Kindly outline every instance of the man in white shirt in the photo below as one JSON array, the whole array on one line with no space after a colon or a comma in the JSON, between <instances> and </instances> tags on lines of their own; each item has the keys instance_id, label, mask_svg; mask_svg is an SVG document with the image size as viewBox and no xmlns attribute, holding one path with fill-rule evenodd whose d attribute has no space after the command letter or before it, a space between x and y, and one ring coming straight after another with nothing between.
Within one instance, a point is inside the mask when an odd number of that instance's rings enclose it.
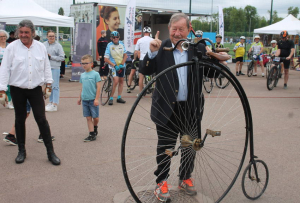
<instances>
[{"instance_id":1,"label":"man in white shirt","mask_svg":"<svg viewBox=\"0 0 300 203\"><path fill-rule=\"evenodd\" d=\"M135 47L134 58L133 63L138 57L138 52L140 52L139 61L139 69L141 69L143 64L143 60L149 49L149 45L152 40L153 40L150 36L151 32L151 28L147 26L145 26L143 30L144 36L138 40L136 45ZM133 77L136 71L136 69L133 65L130 73L128 85L127 93L130 93L131 91L130 87L133 79ZM143 76L143 74L139 73L139 85L140 93L143 89L144 74Z\"/></svg>"},{"instance_id":2,"label":"man in white shirt","mask_svg":"<svg viewBox=\"0 0 300 203\"><path fill-rule=\"evenodd\" d=\"M41 43L33 39L35 35L35 29L33 23L29 20L22 20L18 26L19 40L14 41L7 48L3 58L0 70L0 92L3 96L7 88L8 83L11 88L11 94L15 109L15 125L19 151L18 155L15 159L16 163L23 163L26 157L25 142L25 122L27 114L26 105L27 99L32 107L32 108L35 119L37 123L45 145L47 149L48 159L53 165L60 165L60 159L55 155L52 143L50 128L45 115L45 109L44 94L49 96L49 91L51 94L51 85L53 81L47 52L45 46ZM46 85L45 91L43 92L42 87L45 83Z\"/></svg>"}]
</instances>

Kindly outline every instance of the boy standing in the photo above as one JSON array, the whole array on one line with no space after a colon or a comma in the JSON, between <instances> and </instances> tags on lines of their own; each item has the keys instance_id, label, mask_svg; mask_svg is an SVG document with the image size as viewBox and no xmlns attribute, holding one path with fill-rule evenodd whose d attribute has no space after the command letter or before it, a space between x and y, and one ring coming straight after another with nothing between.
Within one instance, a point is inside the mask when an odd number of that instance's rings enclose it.
<instances>
[{"instance_id":1,"label":"boy standing","mask_svg":"<svg viewBox=\"0 0 300 203\"><path fill-rule=\"evenodd\" d=\"M84 55L81 59L81 64L85 71L85 72L81 74L80 79L80 83L82 83L82 86L80 96L77 103L80 105L82 101L83 111L83 116L86 117L89 131L89 135L88 137L84 139L84 142L92 141L96 140L96 137L98 133L97 128L98 128L99 116L99 107L100 87L100 83L101 79L99 73L93 70L92 69L92 64L93 59L91 55Z\"/></svg>"}]
</instances>

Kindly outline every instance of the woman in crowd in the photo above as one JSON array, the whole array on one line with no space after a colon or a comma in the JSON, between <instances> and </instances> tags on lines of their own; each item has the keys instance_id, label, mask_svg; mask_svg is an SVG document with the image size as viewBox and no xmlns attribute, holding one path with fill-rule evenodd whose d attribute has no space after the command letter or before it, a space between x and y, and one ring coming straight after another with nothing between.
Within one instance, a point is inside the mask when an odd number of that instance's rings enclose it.
<instances>
[{"instance_id":1,"label":"woman in crowd","mask_svg":"<svg viewBox=\"0 0 300 203\"><path fill-rule=\"evenodd\" d=\"M5 30L0 30L0 67L1 69L1 64L4 53L6 48L8 44L6 41L7 40L9 35L8 34ZM8 91L7 89L6 94L8 98L8 102L7 107L10 109L14 109L11 99L10 91L10 87L8 85Z\"/></svg>"},{"instance_id":2,"label":"woman in crowd","mask_svg":"<svg viewBox=\"0 0 300 203\"><path fill-rule=\"evenodd\" d=\"M52 77L54 81L52 84L52 90L51 95L49 99L49 103L46 107L46 111L57 111L57 106L59 102L59 97L60 91L59 86L60 74L60 70L61 62L65 60L64 59L65 54L62 47L60 43L55 41L55 32L51 30L50 29L47 33L47 37L48 41L44 42L45 47L46 47L50 63L52 75Z\"/></svg>"}]
</instances>

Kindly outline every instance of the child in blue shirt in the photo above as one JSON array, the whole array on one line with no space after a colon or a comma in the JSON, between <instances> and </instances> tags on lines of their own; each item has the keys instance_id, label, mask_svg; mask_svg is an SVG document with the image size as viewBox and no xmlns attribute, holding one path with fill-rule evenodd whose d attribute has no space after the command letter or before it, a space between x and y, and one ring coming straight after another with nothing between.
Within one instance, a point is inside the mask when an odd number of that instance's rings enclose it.
<instances>
[{"instance_id":1,"label":"child in blue shirt","mask_svg":"<svg viewBox=\"0 0 300 203\"><path fill-rule=\"evenodd\" d=\"M80 79L80 83L82 83L82 87L81 89L80 96L77 102L80 106L82 102L83 112L83 116L86 117L89 131L89 136L83 140L85 141L83 142L87 142L96 140L99 119L99 107L100 87L100 83L101 79L99 73L93 70L92 67L93 62L92 64L93 59L91 55L84 55L81 59L81 64L85 72L81 74Z\"/></svg>"}]
</instances>

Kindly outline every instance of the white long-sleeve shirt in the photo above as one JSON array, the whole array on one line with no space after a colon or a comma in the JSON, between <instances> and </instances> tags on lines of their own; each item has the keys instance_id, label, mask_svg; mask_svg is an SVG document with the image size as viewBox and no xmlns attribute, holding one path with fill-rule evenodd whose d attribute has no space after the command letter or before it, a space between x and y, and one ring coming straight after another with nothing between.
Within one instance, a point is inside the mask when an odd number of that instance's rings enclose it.
<instances>
[{"instance_id":1,"label":"white long-sleeve shirt","mask_svg":"<svg viewBox=\"0 0 300 203\"><path fill-rule=\"evenodd\" d=\"M15 86L20 88L27 89L32 89L38 86L41 86L47 83L51 83L53 82L51 70L47 52L45 46L40 42L33 40L32 45L28 49L20 40L16 40L8 45L5 51L3 58L0 69L0 90L7 91L7 85Z\"/></svg>"}]
</instances>

